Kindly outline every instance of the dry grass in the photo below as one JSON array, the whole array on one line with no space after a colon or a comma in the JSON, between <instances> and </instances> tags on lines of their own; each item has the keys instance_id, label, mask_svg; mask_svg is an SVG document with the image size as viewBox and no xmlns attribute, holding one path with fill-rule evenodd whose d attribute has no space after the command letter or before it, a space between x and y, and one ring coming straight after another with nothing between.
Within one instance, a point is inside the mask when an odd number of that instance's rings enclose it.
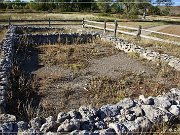
<instances>
[{"instance_id":1,"label":"dry grass","mask_svg":"<svg viewBox=\"0 0 180 135\"><path fill-rule=\"evenodd\" d=\"M172 44L165 43L161 42L155 41L152 42L152 40L141 38L140 40L133 36L126 35L122 34L117 35L121 38L131 42L135 42L134 43L141 46L145 48L149 48L151 50L161 53L167 54L178 57L180 56L180 46ZM162 35L161 38L163 38ZM173 37L172 40L173 42ZM170 41L170 38L169 39Z\"/></svg>"},{"instance_id":2,"label":"dry grass","mask_svg":"<svg viewBox=\"0 0 180 135\"><path fill-rule=\"evenodd\" d=\"M180 35L180 31L179 28L180 30L180 25L172 25L174 26L170 26L165 28L159 31L162 32L171 34Z\"/></svg>"},{"instance_id":3,"label":"dry grass","mask_svg":"<svg viewBox=\"0 0 180 135\"><path fill-rule=\"evenodd\" d=\"M109 56L116 53L117 51L108 43L103 42L98 40L93 43L77 45L76 44L70 45L61 45L63 44L55 45L48 45L44 46L44 45L37 48L40 50L40 63L42 63L46 65L63 65L61 66L65 68L78 69L83 69L87 67L88 65L89 60L93 58L99 58L107 56ZM104 47L104 51L103 49Z\"/></svg>"},{"instance_id":4,"label":"dry grass","mask_svg":"<svg viewBox=\"0 0 180 135\"><path fill-rule=\"evenodd\" d=\"M79 96L83 94L80 105L85 104L89 105L90 104L94 106L99 107L105 104L111 103L115 103L122 99L126 97L130 97L135 98L142 94L146 96L155 96L167 91L173 87L180 87L180 83L179 79L180 77L180 73L164 65L159 64L159 66L156 65L156 63L150 63L146 60L142 61L145 65L153 67L154 71L156 72L156 76L147 76L144 74L137 75L129 72L124 73L122 77L116 78L112 78L105 76L97 76L90 79L85 91L80 91ZM63 74L51 74L50 77L48 73L41 77L40 84L45 91L40 92L46 94L46 89L56 91L56 88L52 88L51 86L55 86L59 83L77 78L84 75L80 72L88 67L88 60L95 58L99 58L111 55L116 53L116 50L112 49L112 45L98 41L94 44L72 45L48 45L39 47L38 49L41 50L40 58L40 62L45 66L59 66L65 69L70 69L74 71L73 78L68 78L67 76L63 76ZM56 97L60 93L62 95L55 98L61 98L61 102L60 100L58 106L56 106L54 100L50 100L49 98L44 98L43 102L44 110L52 115L54 111L56 112L64 110L66 111L69 110L68 106L68 102L74 99L74 93L78 92L71 88L71 85L67 86L57 90ZM128 54L134 58L139 59L139 56L136 54ZM53 93L49 92L53 95Z\"/></svg>"},{"instance_id":5,"label":"dry grass","mask_svg":"<svg viewBox=\"0 0 180 135\"><path fill-rule=\"evenodd\" d=\"M58 13L5 13L0 15L0 19L8 19L10 17L12 19L20 19L18 20L25 19L50 19L48 18L55 19L63 19L61 20L75 19L82 20L82 18L84 18L90 20L102 21L107 20L113 21L116 20L120 21L119 24L119 25L135 27L136 28L140 25L144 28L146 28L160 25L164 25L166 23L162 22L137 22L131 21L125 22L128 20L120 19L118 15L114 14L111 14L107 16L101 16L100 14L96 13L90 13L92 14L86 13L64 13L66 14ZM49 22L45 23L48 24L48 23ZM54 22L52 23L57 23L55 22ZM65 23L67 23L66 21ZM73 23L75 23L74 21ZM21 24L23 24L22 22ZM30 24L32 24L31 22Z\"/></svg>"},{"instance_id":6,"label":"dry grass","mask_svg":"<svg viewBox=\"0 0 180 135\"><path fill-rule=\"evenodd\" d=\"M0 42L1 42L5 35L5 33L8 31L5 29L0 29Z\"/></svg>"}]
</instances>

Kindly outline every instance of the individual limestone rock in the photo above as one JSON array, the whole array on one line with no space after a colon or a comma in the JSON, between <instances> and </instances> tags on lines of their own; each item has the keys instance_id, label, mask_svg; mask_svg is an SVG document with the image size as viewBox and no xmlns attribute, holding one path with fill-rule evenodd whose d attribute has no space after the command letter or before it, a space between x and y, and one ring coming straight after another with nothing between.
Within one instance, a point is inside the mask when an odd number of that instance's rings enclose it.
<instances>
[{"instance_id":1,"label":"individual limestone rock","mask_svg":"<svg viewBox=\"0 0 180 135\"><path fill-rule=\"evenodd\" d=\"M17 123L11 122L6 122L0 125L0 129L1 133L5 134L10 133L14 133L15 135L18 131L18 128Z\"/></svg>"},{"instance_id":2,"label":"individual limestone rock","mask_svg":"<svg viewBox=\"0 0 180 135\"><path fill-rule=\"evenodd\" d=\"M155 98L154 101L155 104L154 105L159 108L164 109L169 109L171 105L171 102L169 98L164 96L159 96Z\"/></svg>"},{"instance_id":3,"label":"individual limestone rock","mask_svg":"<svg viewBox=\"0 0 180 135\"><path fill-rule=\"evenodd\" d=\"M61 123L65 121L66 119L70 119L70 115L64 112L60 112L57 117L57 123Z\"/></svg>"},{"instance_id":4,"label":"individual limestone rock","mask_svg":"<svg viewBox=\"0 0 180 135\"><path fill-rule=\"evenodd\" d=\"M52 116L50 116L46 118L46 123L50 122L55 121L54 117Z\"/></svg>"},{"instance_id":5,"label":"individual limestone rock","mask_svg":"<svg viewBox=\"0 0 180 135\"><path fill-rule=\"evenodd\" d=\"M96 123L95 121L95 128L99 130L104 129L108 128L107 127L107 124L105 122L101 121L97 121Z\"/></svg>"},{"instance_id":6,"label":"individual limestone rock","mask_svg":"<svg viewBox=\"0 0 180 135\"><path fill-rule=\"evenodd\" d=\"M108 129L100 130L100 135L116 135L116 134L115 130L111 128L106 128Z\"/></svg>"},{"instance_id":7,"label":"individual limestone rock","mask_svg":"<svg viewBox=\"0 0 180 135\"><path fill-rule=\"evenodd\" d=\"M51 121L46 123L45 123L41 126L40 131L43 132L47 132L57 128L57 123L55 121Z\"/></svg>"},{"instance_id":8,"label":"individual limestone rock","mask_svg":"<svg viewBox=\"0 0 180 135\"><path fill-rule=\"evenodd\" d=\"M151 97L145 98L144 95L140 95L139 98L139 99L143 104L148 105L154 105L154 99Z\"/></svg>"},{"instance_id":9,"label":"individual limestone rock","mask_svg":"<svg viewBox=\"0 0 180 135\"><path fill-rule=\"evenodd\" d=\"M136 119L136 115L134 114L129 114L125 115L126 120L130 121L134 121Z\"/></svg>"},{"instance_id":10,"label":"individual limestone rock","mask_svg":"<svg viewBox=\"0 0 180 135\"><path fill-rule=\"evenodd\" d=\"M77 119L81 119L82 117L80 113L81 112L79 112L75 110L72 110L67 113L69 114L71 118Z\"/></svg>"},{"instance_id":11,"label":"individual limestone rock","mask_svg":"<svg viewBox=\"0 0 180 135\"><path fill-rule=\"evenodd\" d=\"M61 124L58 128L57 132L70 132L74 130L79 130L80 128L80 121L78 119L74 119L68 120L69 119L66 120L62 123Z\"/></svg>"},{"instance_id":12,"label":"individual limestone rock","mask_svg":"<svg viewBox=\"0 0 180 135\"><path fill-rule=\"evenodd\" d=\"M92 120L97 117L97 114L98 110L97 109L90 106L81 106L79 109L80 115L81 113L82 118L86 118L87 119Z\"/></svg>"},{"instance_id":13,"label":"individual limestone rock","mask_svg":"<svg viewBox=\"0 0 180 135\"><path fill-rule=\"evenodd\" d=\"M180 116L180 105L172 105L169 109L170 112L176 116Z\"/></svg>"},{"instance_id":14,"label":"individual limestone rock","mask_svg":"<svg viewBox=\"0 0 180 135\"><path fill-rule=\"evenodd\" d=\"M41 127L43 123L43 120L41 118L37 117L33 119L30 121L30 123L32 128L36 130L39 130Z\"/></svg>"},{"instance_id":15,"label":"individual limestone rock","mask_svg":"<svg viewBox=\"0 0 180 135\"><path fill-rule=\"evenodd\" d=\"M122 123L126 128L127 132L126 130L127 133L133 133L131 134L138 132L139 132L140 128L138 124L135 123L135 121L127 121Z\"/></svg>"},{"instance_id":16,"label":"individual limestone rock","mask_svg":"<svg viewBox=\"0 0 180 135\"><path fill-rule=\"evenodd\" d=\"M70 135L79 135L80 130L79 132L79 130L75 130L71 132Z\"/></svg>"},{"instance_id":17,"label":"individual limestone rock","mask_svg":"<svg viewBox=\"0 0 180 135\"><path fill-rule=\"evenodd\" d=\"M168 111L164 110L160 110L160 109L150 105L143 105L141 106L142 108L145 113L145 115L151 122L155 124L163 122L165 122L169 121L172 117L172 116Z\"/></svg>"},{"instance_id":18,"label":"individual limestone rock","mask_svg":"<svg viewBox=\"0 0 180 135\"><path fill-rule=\"evenodd\" d=\"M130 98L126 98L122 100L117 103L116 105L120 107L118 108L122 107L123 109L127 109L131 108L135 106L135 102L131 99Z\"/></svg>"},{"instance_id":19,"label":"individual limestone rock","mask_svg":"<svg viewBox=\"0 0 180 135\"><path fill-rule=\"evenodd\" d=\"M136 125L139 125L140 130L138 131L143 132L147 132L151 129L153 125L152 122L150 122L144 115L143 117L139 117L134 120L136 121L134 121Z\"/></svg>"},{"instance_id":20,"label":"individual limestone rock","mask_svg":"<svg viewBox=\"0 0 180 135\"><path fill-rule=\"evenodd\" d=\"M80 122L80 130L88 130L89 131L93 129L94 127L94 121L91 121L87 119L82 119Z\"/></svg>"},{"instance_id":21,"label":"individual limestone rock","mask_svg":"<svg viewBox=\"0 0 180 135\"><path fill-rule=\"evenodd\" d=\"M138 117L144 116L144 112L140 106L136 106L132 108L131 107L130 111L134 112L135 116Z\"/></svg>"},{"instance_id":22,"label":"individual limestone rock","mask_svg":"<svg viewBox=\"0 0 180 135\"><path fill-rule=\"evenodd\" d=\"M102 106L98 112L98 117L99 115L100 119L104 119L106 117L113 117L119 114L120 112L121 107L120 107L116 105L111 105L110 104Z\"/></svg>"},{"instance_id":23,"label":"individual limestone rock","mask_svg":"<svg viewBox=\"0 0 180 135\"><path fill-rule=\"evenodd\" d=\"M117 123L110 123L109 126L109 128L114 129L115 133L118 135L120 135L124 133L127 133L127 127L125 125Z\"/></svg>"},{"instance_id":24,"label":"individual limestone rock","mask_svg":"<svg viewBox=\"0 0 180 135\"><path fill-rule=\"evenodd\" d=\"M11 122L15 122L16 121L16 117L14 115L6 114L0 114L0 123Z\"/></svg>"},{"instance_id":25,"label":"individual limestone rock","mask_svg":"<svg viewBox=\"0 0 180 135\"><path fill-rule=\"evenodd\" d=\"M27 130L29 128L28 123L23 121L20 121L17 123L18 127L18 131L22 132L23 131Z\"/></svg>"}]
</instances>

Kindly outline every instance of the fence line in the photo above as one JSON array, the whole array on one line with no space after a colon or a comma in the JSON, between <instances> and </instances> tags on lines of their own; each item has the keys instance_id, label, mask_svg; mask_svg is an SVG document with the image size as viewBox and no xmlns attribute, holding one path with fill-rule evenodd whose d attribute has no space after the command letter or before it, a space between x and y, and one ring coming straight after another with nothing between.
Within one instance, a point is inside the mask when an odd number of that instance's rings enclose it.
<instances>
[{"instance_id":1,"label":"fence line","mask_svg":"<svg viewBox=\"0 0 180 135\"><path fill-rule=\"evenodd\" d=\"M150 36L142 35L142 33L141 35L142 31L146 31L148 32L160 34L170 36L179 38L180 37L179 35L171 34L161 32L151 31L153 30L142 29L142 26L140 26L137 28L130 27L126 26L117 25L117 21L115 19L115 24L109 24L107 24L106 20L103 24L103 22L98 22L94 21L84 20L84 26L84 27L88 27L100 29L104 30L104 32L106 31L110 31L114 32L114 35L115 37L117 32L120 33L129 35L134 36L136 36L144 38L153 40L172 44L180 45L180 42L172 41L163 39ZM116 29L119 28L124 28L138 31L138 33L137 34L132 32L127 32L120 30ZM90 23L98 24L102 24L105 26L103 27L93 25L87 24L85 22ZM108 28L107 27L108 25L110 26L114 26L114 29Z\"/></svg>"},{"instance_id":2,"label":"fence line","mask_svg":"<svg viewBox=\"0 0 180 135\"><path fill-rule=\"evenodd\" d=\"M109 31L110 31L114 32L114 36L116 36L117 33L120 33L134 36L138 36L144 38L153 40L162 42L169 43L173 44L180 45L180 43L179 42L167 40L150 36L146 36L141 34L143 30L144 31L159 34L165 35L168 36L180 38L180 36L179 35L164 33L165 32L160 32L144 29L140 28L142 27L140 25L139 28L130 27L128 26L124 26L118 25L116 19L114 24L110 24L106 22L108 21L101 22L86 20L84 18L81 20L67 20L53 19L47 18L49 19L44 19L30 20L32 19L27 20L21 19L23 20L13 20L10 18L7 20L0 20L0 22L6 22L9 24L7 25L12 25L13 22L20 22L18 23L27 22L47 22L47 24L28 24L29 25L48 25L49 27L53 25L82 25L84 27L89 27L104 30L104 32ZM138 31L138 33L126 32L122 30L117 29L119 28L123 28L127 29L134 30ZM78 22L80 23L67 24L69 23L64 24L54 23L51 22ZM103 27L88 24L86 23L90 23L103 25ZM107 26L108 26L113 26L114 28L115 29L107 28ZM26 24L22 24L22 25L26 25Z\"/></svg>"}]
</instances>

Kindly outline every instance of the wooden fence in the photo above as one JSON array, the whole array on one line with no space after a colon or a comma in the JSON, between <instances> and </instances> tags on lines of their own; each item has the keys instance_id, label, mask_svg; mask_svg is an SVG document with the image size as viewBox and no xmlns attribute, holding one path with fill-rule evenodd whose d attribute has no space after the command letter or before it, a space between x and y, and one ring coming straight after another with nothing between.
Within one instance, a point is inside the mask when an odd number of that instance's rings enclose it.
<instances>
[{"instance_id":1,"label":"wooden fence","mask_svg":"<svg viewBox=\"0 0 180 135\"><path fill-rule=\"evenodd\" d=\"M142 31L144 31L157 34L164 35L166 36L180 38L180 36L179 35L171 34L160 32L144 29L140 26L137 28L132 27L124 26L119 25L117 21L115 19L114 24L110 23L106 22L108 21L101 22L86 20L84 18L81 20L66 20L52 19L48 18L48 19L27 20L22 19L20 20L13 20L10 18L7 20L0 20L0 23L6 23L9 25L11 25L17 23L27 23L23 25L47 25L50 27L54 25L82 25L83 28L89 28L87 27L93 28L100 29L104 31L105 34L107 30L113 32L115 37L117 36L117 33L127 34L128 35L140 37L148 39L157 41L162 42L173 44L180 45L180 42L167 40L165 39L155 37L151 36L142 35ZM137 31L137 33L124 31L117 28L129 29L127 30ZM32 24L30 23L34 22L37 24ZM41 22L42 23L37 23L37 22ZM98 24L100 26L97 26ZM96 23L97 25L95 25Z\"/></svg>"},{"instance_id":2,"label":"wooden fence","mask_svg":"<svg viewBox=\"0 0 180 135\"><path fill-rule=\"evenodd\" d=\"M128 35L140 37L148 39L157 41L162 42L178 45L180 45L180 42L167 40L165 39L149 36L143 35L141 34L143 30L144 31L157 34L163 35L167 36L172 37L180 38L180 36L179 35L171 34L160 32L144 29L142 29L142 26L140 26L137 28L125 26L122 26L118 25L117 21L115 20L114 24L108 24L106 21L102 22L98 22L94 21L86 20L83 19L83 24L82 24L85 29L86 26L86 28L90 27L88 28L93 28L100 29L104 31L105 34L106 31L110 31L113 32L115 37L117 36L117 33L127 34ZM136 31L137 31L137 33L131 32L125 32L127 31L120 30L117 28L122 28L131 30ZM94 24L103 25L101 26L97 26ZM108 26L111 26L111 28L106 27ZM113 27L115 28L112 28Z\"/></svg>"},{"instance_id":3,"label":"wooden fence","mask_svg":"<svg viewBox=\"0 0 180 135\"><path fill-rule=\"evenodd\" d=\"M37 19L35 20L31 19L25 20L26 19L16 20L9 18L8 19L0 20L0 23L7 23L9 25L16 24L14 23L19 23L18 26L19 24L23 25L22 23L27 23L25 24L24 25L48 25L49 27L53 25L82 25L82 20L68 20L52 19L51 18L45 19ZM34 22L36 24L30 24ZM41 23L36 23L39 22ZM57 22L59 23L54 23ZM71 23L66 23L69 22Z\"/></svg>"}]
</instances>

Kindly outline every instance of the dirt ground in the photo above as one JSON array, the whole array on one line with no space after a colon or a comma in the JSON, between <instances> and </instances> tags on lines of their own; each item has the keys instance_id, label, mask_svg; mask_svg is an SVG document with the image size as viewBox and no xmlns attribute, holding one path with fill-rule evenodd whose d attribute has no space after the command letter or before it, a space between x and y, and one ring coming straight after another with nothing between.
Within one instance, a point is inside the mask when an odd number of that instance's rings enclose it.
<instances>
[{"instance_id":1,"label":"dirt ground","mask_svg":"<svg viewBox=\"0 0 180 135\"><path fill-rule=\"evenodd\" d=\"M159 31L162 32L171 34L180 35L180 25L174 25L170 26Z\"/></svg>"},{"instance_id":2,"label":"dirt ground","mask_svg":"<svg viewBox=\"0 0 180 135\"><path fill-rule=\"evenodd\" d=\"M152 95L159 94L163 91L167 90L168 87L172 87L172 82L174 83L173 86L178 86L180 82L178 81L179 73L176 73L169 76L164 76L168 73L170 74L175 72L171 70L165 68L161 68L154 63L150 63L142 59L138 59L133 56L129 55L115 49L112 44L106 43L101 41L97 41L89 44L73 45L47 45L38 47L38 55L39 59L38 66L36 62L37 69L31 71L36 77L39 84L39 93L42 97L40 104L45 112L46 113L42 115L54 115L61 111L66 111L72 109L76 109L83 105L90 105L98 107L104 105L102 104L114 103L125 97L136 97L141 94ZM153 93L152 90L156 90Z\"/></svg>"}]
</instances>

